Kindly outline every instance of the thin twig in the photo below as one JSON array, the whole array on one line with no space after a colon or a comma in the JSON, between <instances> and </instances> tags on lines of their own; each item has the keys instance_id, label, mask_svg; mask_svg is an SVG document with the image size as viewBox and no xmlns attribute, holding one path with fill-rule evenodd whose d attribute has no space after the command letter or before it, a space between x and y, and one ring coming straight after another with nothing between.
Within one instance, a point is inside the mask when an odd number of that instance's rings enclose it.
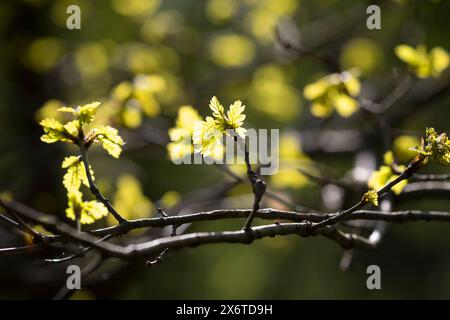
<instances>
[{"instance_id":1,"label":"thin twig","mask_svg":"<svg viewBox=\"0 0 450 320\"><path fill-rule=\"evenodd\" d=\"M37 251L43 248L43 245L40 243L36 243L38 244L33 244L31 245L18 247L4 248L0 248L0 256L15 254L20 253L27 253Z\"/></svg>"},{"instance_id":2,"label":"thin twig","mask_svg":"<svg viewBox=\"0 0 450 320\"><path fill-rule=\"evenodd\" d=\"M245 161L247 169L247 174L249 179L252 186L252 190L254 195L254 200L253 209L246 221L243 227L244 230L250 230L254 217L256 213L260 207L260 203L264 194L266 190L266 183L262 179L258 178L257 174L252 168L249 157L249 153L246 142L245 140L243 141L245 157Z\"/></svg>"},{"instance_id":3,"label":"thin twig","mask_svg":"<svg viewBox=\"0 0 450 320\"><path fill-rule=\"evenodd\" d=\"M283 38L280 31L276 26L275 31L276 40L284 50L289 51L296 53L300 57L304 56L309 57L319 62L328 68L332 72L340 72L340 68L334 61L329 58L319 54L316 52L308 49L303 46L299 46L292 43Z\"/></svg>"},{"instance_id":4,"label":"thin twig","mask_svg":"<svg viewBox=\"0 0 450 320\"><path fill-rule=\"evenodd\" d=\"M415 181L446 181L450 180L450 174L415 174L412 176L412 180Z\"/></svg>"},{"instance_id":5,"label":"thin twig","mask_svg":"<svg viewBox=\"0 0 450 320\"><path fill-rule=\"evenodd\" d=\"M109 200L103 196L94 182L90 170L90 166L88 158L86 149L83 143L80 143L79 145L81 156L89 183L91 193L101 202L105 205L108 210L114 217L118 222L123 224L128 221L120 215L111 204Z\"/></svg>"}]
</instances>

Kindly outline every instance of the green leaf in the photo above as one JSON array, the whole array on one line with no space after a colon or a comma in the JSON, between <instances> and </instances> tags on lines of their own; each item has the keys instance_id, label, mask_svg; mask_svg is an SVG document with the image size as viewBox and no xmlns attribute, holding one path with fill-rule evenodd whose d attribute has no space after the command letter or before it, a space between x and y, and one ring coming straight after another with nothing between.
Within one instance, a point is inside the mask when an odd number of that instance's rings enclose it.
<instances>
[{"instance_id":1,"label":"green leaf","mask_svg":"<svg viewBox=\"0 0 450 320\"><path fill-rule=\"evenodd\" d=\"M82 194L80 191L76 190L72 190L68 192L68 207L66 210L66 215L69 219L76 220L77 217L81 217L82 199Z\"/></svg>"},{"instance_id":2,"label":"green leaf","mask_svg":"<svg viewBox=\"0 0 450 320\"><path fill-rule=\"evenodd\" d=\"M67 142L74 142L70 138L70 133L65 128L63 124L56 120L51 118L42 120L39 124L43 127L45 134L41 136L41 140L46 143L53 143L58 141Z\"/></svg>"},{"instance_id":3,"label":"green leaf","mask_svg":"<svg viewBox=\"0 0 450 320\"><path fill-rule=\"evenodd\" d=\"M73 136L78 137L79 131L79 127L80 125L78 121L76 120L74 120L69 122L64 125L64 129Z\"/></svg>"},{"instance_id":4,"label":"green leaf","mask_svg":"<svg viewBox=\"0 0 450 320\"><path fill-rule=\"evenodd\" d=\"M114 195L113 204L117 211L121 213L122 216L128 219L135 219L149 217L151 216L154 209L152 202L144 194L140 183L133 175L122 175L118 180L117 185L117 189Z\"/></svg>"},{"instance_id":5,"label":"green leaf","mask_svg":"<svg viewBox=\"0 0 450 320\"><path fill-rule=\"evenodd\" d=\"M362 198L362 202L367 203L371 203L376 206L378 206L378 195L377 191L371 189L365 193Z\"/></svg>"},{"instance_id":6,"label":"green leaf","mask_svg":"<svg viewBox=\"0 0 450 320\"><path fill-rule=\"evenodd\" d=\"M450 141L446 133L438 134L434 128L426 128L426 137L424 141L422 138L421 145L410 149L411 150L418 153L419 155L428 156L434 160L438 163L442 165L450 165Z\"/></svg>"},{"instance_id":7,"label":"green leaf","mask_svg":"<svg viewBox=\"0 0 450 320\"><path fill-rule=\"evenodd\" d=\"M118 130L109 126L103 126L95 129L95 140L102 143L102 147L112 156L115 158L119 157L122 151L122 146L124 145L124 141L122 139L118 134Z\"/></svg>"},{"instance_id":8,"label":"green leaf","mask_svg":"<svg viewBox=\"0 0 450 320\"><path fill-rule=\"evenodd\" d=\"M68 193L68 207L66 210L66 215L69 219L73 220L80 219L81 224L91 224L100 219L107 216L108 212L107 208L101 203L96 201L83 201L81 192L77 190L73 190Z\"/></svg>"},{"instance_id":9,"label":"green leaf","mask_svg":"<svg viewBox=\"0 0 450 320\"><path fill-rule=\"evenodd\" d=\"M233 128L238 128L242 126L244 121L246 117L243 113L245 109L245 107L240 100L237 100L231 105L227 114L228 125Z\"/></svg>"},{"instance_id":10,"label":"green leaf","mask_svg":"<svg viewBox=\"0 0 450 320\"><path fill-rule=\"evenodd\" d=\"M358 110L359 106L358 101L354 98L359 95L361 86L360 81L353 71L342 71L344 72L330 74L321 78L315 82L305 86L303 93L306 99L311 101L311 112L315 117L324 118L330 116L335 109L341 117L349 117Z\"/></svg>"},{"instance_id":11,"label":"green leaf","mask_svg":"<svg viewBox=\"0 0 450 320\"><path fill-rule=\"evenodd\" d=\"M95 221L107 216L108 212L107 208L102 203L95 201L90 201L86 202L83 202L81 214L81 218L80 220L81 224L90 224L95 222Z\"/></svg>"},{"instance_id":12,"label":"green leaf","mask_svg":"<svg viewBox=\"0 0 450 320\"><path fill-rule=\"evenodd\" d=\"M83 124L88 124L92 122L95 118L95 114L97 109L101 103L99 102L93 102L82 106L78 106L76 109L69 107L63 107L58 109L58 111L63 112L71 113L76 116L76 120L80 121L81 126Z\"/></svg>"},{"instance_id":13,"label":"green leaf","mask_svg":"<svg viewBox=\"0 0 450 320\"><path fill-rule=\"evenodd\" d=\"M215 95L214 95L210 101L209 107L213 112L213 116L217 118L223 118L224 110L224 108Z\"/></svg>"},{"instance_id":14,"label":"green leaf","mask_svg":"<svg viewBox=\"0 0 450 320\"><path fill-rule=\"evenodd\" d=\"M80 157L71 156L65 158L62 164L62 168L67 168L67 171L63 178L63 184L69 192L73 190L79 190L82 183L89 188L89 183L87 177L84 165ZM90 168L92 179L94 179L93 170Z\"/></svg>"}]
</instances>

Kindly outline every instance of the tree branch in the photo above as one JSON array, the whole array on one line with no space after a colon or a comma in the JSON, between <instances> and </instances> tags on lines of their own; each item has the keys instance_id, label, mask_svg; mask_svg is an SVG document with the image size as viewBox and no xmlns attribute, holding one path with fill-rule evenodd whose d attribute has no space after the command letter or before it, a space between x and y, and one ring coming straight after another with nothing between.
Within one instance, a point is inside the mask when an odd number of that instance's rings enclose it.
<instances>
[{"instance_id":1,"label":"tree branch","mask_svg":"<svg viewBox=\"0 0 450 320\"><path fill-rule=\"evenodd\" d=\"M79 146L81 154L81 156L89 183L91 193L101 202L105 205L108 210L114 217L118 222L120 224L126 223L128 221L120 215L111 204L109 200L103 196L94 182L90 170L90 166L88 158L87 153L86 147L84 146L84 142L80 142Z\"/></svg>"},{"instance_id":2,"label":"tree branch","mask_svg":"<svg viewBox=\"0 0 450 320\"><path fill-rule=\"evenodd\" d=\"M257 173L252 169L249 157L249 153L245 139L243 142L244 146L245 157L245 161L247 168L247 174L249 179L252 186L252 190L254 195L254 200L253 209L246 221L244 225L243 229L248 231L251 227L255 214L259 210L260 206L260 202L266 190L266 183L262 179L258 178Z\"/></svg>"},{"instance_id":3,"label":"tree branch","mask_svg":"<svg viewBox=\"0 0 450 320\"><path fill-rule=\"evenodd\" d=\"M127 260L142 258L158 255L166 249L171 251L189 246L194 246L212 243L239 243L248 244L261 238L282 235L297 234L304 237L320 234L337 242L344 248L356 247L361 248L375 247L374 243L357 235L343 233L334 226L326 225L320 228L315 228L320 222L313 225L313 221L325 221L329 223L331 218L339 217L332 222L356 220L377 220L400 223L415 221L450 221L450 213L446 212L426 211L418 211L414 210L393 212L385 212L365 210L354 211L347 215L343 216L339 213L321 215L313 213L301 213L269 209L259 210L256 215L265 219L275 219L299 221L300 222L278 223L254 227L249 230L214 232L204 232L166 237L146 242L124 246L112 244L93 235L109 235L125 233L133 229L148 227L160 227L178 225L199 221L235 218L244 218L254 211L249 209L233 210L217 210L186 215L134 220L129 220L126 231L123 225L100 229L89 232L77 233L76 229L60 222L54 217L39 212L13 201L13 207L17 212L34 221L57 231L59 235L51 239L55 241L68 241L84 244L99 250L102 254ZM39 248L35 247L28 247L14 250L7 248L5 252L23 251Z\"/></svg>"}]
</instances>

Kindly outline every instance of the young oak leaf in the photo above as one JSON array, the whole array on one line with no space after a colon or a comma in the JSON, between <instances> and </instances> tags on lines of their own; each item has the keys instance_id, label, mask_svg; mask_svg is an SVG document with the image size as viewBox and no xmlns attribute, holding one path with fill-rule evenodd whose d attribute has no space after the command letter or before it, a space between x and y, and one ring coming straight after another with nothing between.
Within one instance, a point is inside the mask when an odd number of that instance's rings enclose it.
<instances>
[{"instance_id":1,"label":"young oak leaf","mask_svg":"<svg viewBox=\"0 0 450 320\"><path fill-rule=\"evenodd\" d=\"M61 167L67 169L67 171L63 178L63 184L68 191L79 190L82 183L89 188L89 184L84 165L80 157L75 156L65 157ZM93 180L95 179L93 170L90 167L90 172Z\"/></svg>"},{"instance_id":2,"label":"young oak leaf","mask_svg":"<svg viewBox=\"0 0 450 320\"><path fill-rule=\"evenodd\" d=\"M41 137L41 141L48 143L53 143L58 141L67 142L73 143L76 138L74 134L73 128L67 124L65 125L54 119L49 118L41 121L39 124L43 127L44 133Z\"/></svg>"},{"instance_id":3,"label":"young oak leaf","mask_svg":"<svg viewBox=\"0 0 450 320\"><path fill-rule=\"evenodd\" d=\"M236 101L231 105L227 114L228 125L236 131L239 136L244 137L245 137L246 130L242 127L243 124L246 117L247 116L242 113L245 111L245 107L239 99L238 101Z\"/></svg>"},{"instance_id":4,"label":"young oak leaf","mask_svg":"<svg viewBox=\"0 0 450 320\"><path fill-rule=\"evenodd\" d=\"M342 117L348 117L358 110L359 105L356 97L359 95L361 86L360 82L356 75L349 71L345 71L341 73L336 73L325 76L318 80L305 86L303 92L305 98L311 102L311 112L314 116L322 118L330 116L334 110Z\"/></svg>"},{"instance_id":5,"label":"young oak leaf","mask_svg":"<svg viewBox=\"0 0 450 320\"><path fill-rule=\"evenodd\" d=\"M175 127L169 129L168 133L171 141L167 146L167 148L170 159L175 160L183 159L185 157L193 153L192 138L195 124L202 121L202 119L198 113L198 111L191 106L184 105L179 108L177 117L175 123Z\"/></svg>"},{"instance_id":6,"label":"young oak leaf","mask_svg":"<svg viewBox=\"0 0 450 320\"><path fill-rule=\"evenodd\" d=\"M405 44L402 44L395 47L395 52L399 59L407 63L412 72L419 78L439 77L444 70L450 65L450 56L442 47L435 47L429 53L425 45L419 45L415 48Z\"/></svg>"},{"instance_id":7,"label":"young oak leaf","mask_svg":"<svg viewBox=\"0 0 450 320\"><path fill-rule=\"evenodd\" d=\"M122 138L118 135L118 130L109 126L102 126L94 129L94 141L98 141L98 142L102 143L102 146L112 157L117 158L120 156L124 142Z\"/></svg>"},{"instance_id":8,"label":"young oak leaf","mask_svg":"<svg viewBox=\"0 0 450 320\"><path fill-rule=\"evenodd\" d=\"M59 108L58 111L63 112L72 113L80 123L81 124L88 124L92 122L95 118L95 114L97 109L101 103L99 102L94 102L81 106L76 107L78 108L65 107Z\"/></svg>"},{"instance_id":9,"label":"young oak leaf","mask_svg":"<svg viewBox=\"0 0 450 320\"><path fill-rule=\"evenodd\" d=\"M370 190L366 192L363 196L361 201L365 203L371 203L376 206L378 206L378 194L375 190L371 189Z\"/></svg>"},{"instance_id":10,"label":"young oak leaf","mask_svg":"<svg viewBox=\"0 0 450 320\"><path fill-rule=\"evenodd\" d=\"M219 101L216 96L213 96L211 100L210 101L209 106L213 113L213 116L217 118L223 118L224 114L224 108L222 104Z\"/></svg>"},{"instance_id":11,"label":"young oak leaf","mask_svg":"<svg viewBox=\"0 0 450 320\"><path fill-rule=\"evenodd\" d=\"M387 165L381 165L380 168L372 173L368 181L368 187L374 189L379 190L383 188L387 184L391 182L396 179L398 175L394 173L392 167ZM397 195L400 194L407 184L408 182L407 180L403 180L392 187L392 191ZM403 170L406 168L400 165L398 168L399 170Z\"/></svg>"},{"instance_id":12,"label":"young oak leaf","mask_svg":"<svg viewBox=\"0 0 450 320\"><path fill-rule=\"evenodd\" d=\"M66 217L72 220L80 219L81 224L91 224L100 219L107 216L108 212L107 208L101 203L96 201L83 201L81 192L77 190L73 190L68 192L68 207L66 210Z\"/></svg>"},{"instance_id":13,"label":"young oak leaf","mask_svg":"<svg viewBox=\"0 0 450 320\"><path fill-rule=\"evenodd\" d=\"M193 136L194 150L196 153L200 153L206 156L211 156L218 149L222 146L222 139L223 134L216 126L216 121L211 117L207 117L205 121L199 122L194 126L194 134Z\"/></svg>"},{"instance_id":14,"label":"young oak leaf","mask_svg":"<svg viewBox=\"0 0 450 320\"><path fill-rule=\"evenodd\" d=\"M379 190L383 188L387 184L391 182L396 179L399 175L394 172L393 166L395 166L396 170L402 172L407 168L402 165L395 165L394 163L394 157L392 151L387 151L383 157L384 161L384 165L381 165L378 170L372 172L367 183L368 187L375 190ZM406 179L397 183L396 185L392 187L392 191L397 195L401 193L408 183Z\"/></svg>"},{"instance_id":15,"label":"young oak leaf","mask_svg":"<svg viewBox=\"0 0 450 320\"><path fill-rule=\"evenodd\" d=\"M117 182L117 188L113 198L113 205L122 216L128 219L135 219L149 217L151 216L154 210L154 206L150 199L146 197L143 192L141 183L132 175L121 175ZM117 222L110 216L112 224Z\"/></svg>"},{"instance_id":16,"label":"young oak leaf","mask_svg":"<svg viewBox=\"0 0 450 320\"><path fill-rule=\"evenodd\" d=\"M214 95L211 100L209 106L212 111L213 117L206 117L205 121L195 123L193 139L194 143L194 151L202 154L206 156L217 153L221 147L222 143L221 138L225 135L229 134L228 130L233 130L240 137L244 139L247 131L242 126L246 116L243 114L245 107L240 100L235 101L230 107L226 114L224 108L219 101Z\"/></svg>"},{"instance_id":17,"label":"young oak leaf","mask_svg":"<svg viewBox=\"0 0 450 320\"><path fill-rule=\"evenodd\" d=\"M431 128L426 128L425 140L422 139L421 145L410 149L422 156L430 157L433 160L437 161L441 165L450 165L450 141L446 133L438 134L435 129L430 127Z\"/></svg>"}]
</instances>

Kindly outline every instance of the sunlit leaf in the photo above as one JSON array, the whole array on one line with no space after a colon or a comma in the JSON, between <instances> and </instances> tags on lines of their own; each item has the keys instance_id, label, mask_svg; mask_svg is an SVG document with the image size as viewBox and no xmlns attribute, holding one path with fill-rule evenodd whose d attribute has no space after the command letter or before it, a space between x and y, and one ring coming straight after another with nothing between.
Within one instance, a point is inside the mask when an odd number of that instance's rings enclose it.
<instances>
[{"instance_id":1,"label":"sunlit leaf","mask_svg":"<svg viewBox=\"0 0 450 320\"><path fill-rule=\"evenodd\" d=\"M95 129L95 140L102 143L102 146L109 154L115 158L118 158L121 154L124 143L122 139L118 134L118 130L109 126L103 126Z\"/></svg>"},{"instance_id":2,"label":"sunlit leaf","mask_svg":"<svg viewBox=\"0 0 450 320\"><path fill-rule=\"evenodd\" d=\"M117 188L113 200L114 207L127 219L137 219L152 216L154 209L153 203L143 194L142 187L139 181L133 175L121 175L117 182Z\"/></svg>"},{"instance_id":3,"label":"sunlit leaf","mask_svg":"<svg viewBox=\"0 0 450 320\"><path fill-rule=\"evenodd\" d=\"M378 206L378 195L376 191L372 189L363 194L362 201L367 203L371 203L376 206Z\"/></svg>"},{"instance_id":4,"label":"sunlit leaf","mask_svg":"<svg viewBox=\"0 0 450 320\"><path fill-rule=\"evenodd\" d=\"M92 201L83 201L81 192L77 190L72 190L68 192L68 207L66 210L66 215L68 219L74 220L79 219L82 224L91 224L100 219L107 216L108 212L107 208L101 203L94 200Z\"/></svg>"},{"instance_id":5,"label":"sunlit leaf","mask_svg":"<svg viewBox=\"0 0 450 320\"><path fill-rule=\"evenodd\" d=\"M48 143L53 143L58 141L67 142L73 142L70 138L69 132L65 129L64 125L58 121L50 118L42 120L39 124L43 127L45 134L41 136L41 141Z\"/></svg>"},{"instance_id":6,"label":"sunlit leaf","mask_svg":"<svg viewBox=\"0 0 450 320\"><path fill-rule=\"evenodd\" d=\"M62 168L68 169L63 178L63 183L65 187L68 191L75 190L79 190L82 183L89 188L89 183L87 177L84 165L80 157L72 156L65 158L62 164ZM91 175L94 181L93 171L91 167Z\"/></svg>"}]
</instances>

